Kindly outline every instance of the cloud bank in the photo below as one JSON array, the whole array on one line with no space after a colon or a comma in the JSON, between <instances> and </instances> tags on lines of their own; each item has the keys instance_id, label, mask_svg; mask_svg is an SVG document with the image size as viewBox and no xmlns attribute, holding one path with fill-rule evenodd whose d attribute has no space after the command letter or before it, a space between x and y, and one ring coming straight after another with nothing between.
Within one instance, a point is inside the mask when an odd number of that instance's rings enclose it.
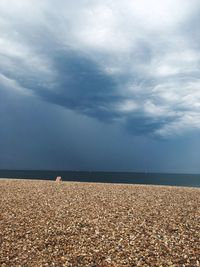
<instances>
[{"instance_id":1,"label":"cloud bank","mask_svg":"<svg viewBox=\"0 0 200 267\"><path fill-rule=\"evenodd\" d=\"M29 97L40 97L43 101L55 104L103 121L116 123L123 126L131 133L135 135L146 134L165 138L200 128L200 49L199 44L200 38L198 29L200 6L199 1L169 0L162 2L156 0L114 1L110 0L104 1L60 1L55 5L55 1L24 0L20 1L14 0L7 1L1 0L0 6L0 90L4 87L18 94L25 94Z\"/></svg>"}]
</instances>

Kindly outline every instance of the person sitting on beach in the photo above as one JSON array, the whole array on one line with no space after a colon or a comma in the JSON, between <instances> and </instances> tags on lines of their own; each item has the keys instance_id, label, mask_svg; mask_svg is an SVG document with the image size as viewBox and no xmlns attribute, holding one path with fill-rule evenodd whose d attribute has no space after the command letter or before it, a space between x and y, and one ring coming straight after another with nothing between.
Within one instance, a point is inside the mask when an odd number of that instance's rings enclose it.
<instances>
[{"instance_id":1,"label":"person sitting on beach","mask_svg":"<svg viewBox=\"0 0 200 267\"><path fill-rule=\"evenodd\" d=\"M56 178L56 182L58 182L62 181L62 180L61 176L57 176Z\"/></svg>"}]
</instances>

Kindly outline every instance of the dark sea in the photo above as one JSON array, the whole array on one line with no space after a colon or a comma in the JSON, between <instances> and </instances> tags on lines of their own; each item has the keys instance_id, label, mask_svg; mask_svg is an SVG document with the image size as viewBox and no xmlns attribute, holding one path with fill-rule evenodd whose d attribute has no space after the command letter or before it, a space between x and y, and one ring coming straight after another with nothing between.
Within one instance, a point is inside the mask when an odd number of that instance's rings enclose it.
<instances>
[{"instance_id":1,"label":"dark sea","mask_svg":"<svg viewBox=\"0 0 200 267\"><path fill-rule=\"evenodd\" d=\"M40 171L34 170L0 170L0 177L3 178L33 179L46 180L55 180L56 176L61 176L64 181L94 182L107 183L115 183L138 184L145 184L162 185L181 186L200 187L200 174L177 174L155 173L148 173L126 172L118 172L84 171L54 171L38 170Z\"/></svg>"}]
</instances>

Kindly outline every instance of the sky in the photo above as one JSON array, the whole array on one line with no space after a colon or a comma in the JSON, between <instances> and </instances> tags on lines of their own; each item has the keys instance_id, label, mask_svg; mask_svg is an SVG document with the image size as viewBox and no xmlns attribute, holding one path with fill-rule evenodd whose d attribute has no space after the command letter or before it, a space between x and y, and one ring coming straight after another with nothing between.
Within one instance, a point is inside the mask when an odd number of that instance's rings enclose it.
<instances>
[{"instance_id":1,"label":"sky","mask_svg":"<svg viewBox=\"0 0 200 267\"><path fill-rule=\"evenodd\" d=\"M102 1L98 0L55 1L51 0L0 0L0 165L0 169L91 170L118 171L200 173L200 30L200 0L106 0Z\"/></svg>"}]
</instances>

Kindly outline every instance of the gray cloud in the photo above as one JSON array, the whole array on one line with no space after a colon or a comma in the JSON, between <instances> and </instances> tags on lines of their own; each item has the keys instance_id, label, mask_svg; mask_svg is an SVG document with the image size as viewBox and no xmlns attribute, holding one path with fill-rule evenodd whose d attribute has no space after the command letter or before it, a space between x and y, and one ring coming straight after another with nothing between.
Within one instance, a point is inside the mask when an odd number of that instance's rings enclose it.
<instances>
[{"instance_id":1,"label":"gray cloud","mask_svg":"<svg viewBox=\"0 0 200 267\"><path fill-rule=\"evenodd\" d=\"M134 134L149 134L167 137L200 128L200 107L199 103L200 97L199 87L200 83L199 69L200 65L200 54L198 45L199 37L197 28L199 11L199 1L174 1L168 0L161 4L159 0L145 1L103 1L81 1L71 2L59 1L55 9L53 1L22 1L18 2L13 0L11 5L4 1L0 2L0 84L10 84L11 90L30 97L37 96L46 101L104 121L112 121L125 127L130 132ZM27 15L27 10L31 10L31 14Z\"/></svg>"}]
</instances>

